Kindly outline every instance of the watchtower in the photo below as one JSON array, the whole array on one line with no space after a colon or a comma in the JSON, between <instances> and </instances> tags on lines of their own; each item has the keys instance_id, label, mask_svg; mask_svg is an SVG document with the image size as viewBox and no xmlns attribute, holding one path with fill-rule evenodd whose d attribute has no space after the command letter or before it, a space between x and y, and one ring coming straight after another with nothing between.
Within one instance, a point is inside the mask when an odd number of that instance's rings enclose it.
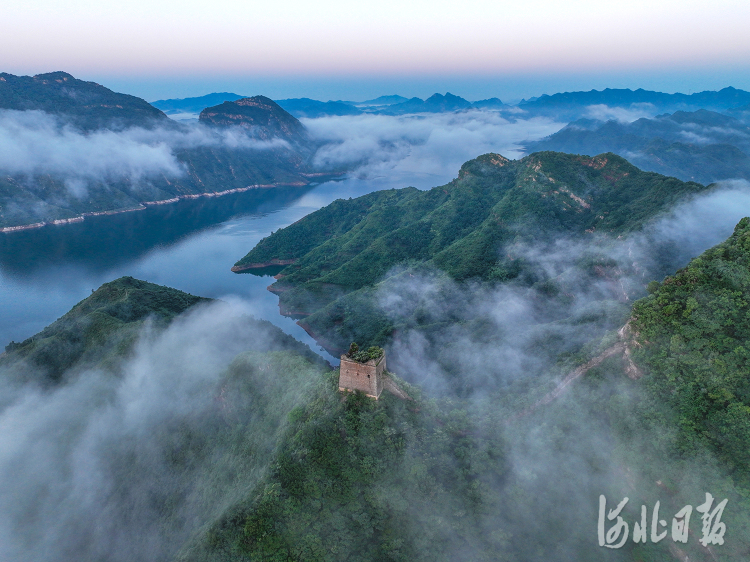
<instances>
[{"instance_id":1,"label":"watchtower","mask_svg":"<svg viewBox=\"0 0 750 562\"><path fill-rule=\"evenodd\" d=\"M364 392L367 396L378 399L383 390L386 362L385 353L378 348L371 348L367 351L378 349L381 355L375 357L371 357L362 362L356 359L363 359L362 354L368 352L359 352L353 344L349 354L341 355L339 386L339 391L353 391L358 390Z\"/></svg>"}]
</instances>

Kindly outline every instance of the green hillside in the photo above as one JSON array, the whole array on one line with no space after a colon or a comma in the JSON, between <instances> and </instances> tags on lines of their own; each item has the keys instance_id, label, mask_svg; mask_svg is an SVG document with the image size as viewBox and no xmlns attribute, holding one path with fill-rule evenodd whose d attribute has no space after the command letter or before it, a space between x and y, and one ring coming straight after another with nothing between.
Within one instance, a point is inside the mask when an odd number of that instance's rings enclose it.
<instances>
[{"instance_id":1,"label":"green hillside","mask_svg":"<svg viewBox=\"0 0 750 562\"><path fill-rule=\"evenodd\" d=\"M513 162L495 154L484 155L463 165L456 180L425 192L410 188L372 193L353 200L339 200L260 241L256 247L234 265L233 271L251 271L275 263L287 263L270 289L278 293L282 312L305 317L304 323L311 331L327 340L329 347L343 349L353 340L382 344L394 328L369 303L368 291L399 265L441 270L457 281L476 279L492 283L512 281L529 286L539 281L512 250L499 251L503 247L570 236L586 241L602 233L612 238L636 231L681 198L707 189L702 185L642 171L615 154L603 154L593 158L543 151ZM350 310L368 308L367 320L352 331Z\"/></svg>"},{"instance_id":2,"label":"green hillside","mask_svg":"<svg viewBox=\"0 0 750 562\"><path fill-rule=\"evenodd\" d=\"M304 144L309 142L306 129L297 119L272 100L264 96L255 96L232 101L226 101L218 105L206 108L201 111L199 118L201 122L206 124L225 127L232 126L248 129L255 136L262 139L281 138L297 144Z\"/></svg>"},{"instance_id":3,"label":"green hillside","mask_svg":"<svg viewBox=\"0 0 750 562\"><path fill-rule=\"evenodd\" d=\"M385 394L379 402L354 394L342 400L337 391L337 372L333 372L330 381L290 414L290 425L280 445L269 476L253 493L233 507L208 531L203 541L185 550L177 560L191 561L248 560L454 560L461 548L480 554L478 559L502 556L508 545L508 534L501 529L487 529L482 521L498 507L498 491L491 487L507 473L500 434L489 431L489 420L479 421L459 408L422 402L404 401Z\"/></svg>"},{"instance_id":4,"label":"green hillside","mask_svg":"<svg viewBox=\"0 0 750 562\"><path fill-rule=\"evenodd\" d=\"M56 321L37 334L20 343L12 342L5 347L6 352L0 359L0 369L25 377L23 373L33 373L36 378L50 382L59 382L65 372L75 366L91 366L101 362L110 363L120 358L130 350L146 320L151 319L158 325L166 325L175 317L195 305L209 300L176 290L128 277L123 277L102 286Z\"/></svg>"},{"instance_id":5,"label":"green hillside","mask_svg":"<svg viewBox=\"0 0 750 562\"><path fill-rule=\"evenodd\" d=\"M675 559L741 561L750 553L750 459L747 452L750 441L750 357L745 348L750 335L750 219L741 220L730 239L703 254L674 275L649 285L650 295L634 304L625 339L639 372L626 377L626 360L620 352L585 370L586 377L565 394L519 418L514 402L529 395L530 388L509 388L491 401L424 400L417 388L403 385L417 400L410 404L385 395L380 403L354 396L340 401L335 393L335 379L312 400L295 411L272 471L250 498L234 507L213 526L200 545L185 550L177 560L545 560L556 559L658 561ZM687 545L668 538L660 543L634 544L632 537L619 552L597 546L587 504L596 505L596 490L610 498L631 498L622 514L627 522L639 521L641 504L651 509L656 500L670 517L685 505L702 503L706 492L729 501L721 519L727 530L724 543L702 548L699 514L694 513ZM515 447L532 448L536 466L516 466L508 458ZM574 465L587 474L572 498L564 480ZM613 332L586 353L604 355L617 337ZM561 453L554 470L544 472L556 449ZM614 472L606 476L605 459L614 464ZM583 444L596 442L596 453Z\"/></svg>"},{"instance_id":6,"label":"green hillside","mask_svg":"<svg viewBox=\"0 0 750 562\"><path fill-rule=\"evenodd\" d=\"M148 555L177 562L260 561L439 561L554 560L656 562L673 559L743 561L750 550L750 467L748 463L748 358L743 349L750 333L750 219L742 219L731 239L703 254L673 276L649 286L650 295L634 304L628 336L621 340L614 331L593 342L574 360L558 364L548 377L494 389L489 386L469 397L432 396L392 375L410 400L384 393L377 402L358 394L339 394L337 376L307 348L267 323L248 318L240 324L245 350L208 377L189 411L158 418L144 435L118 434L97 460L109 483L106 508L96 525L107 530L130 529L132 515L148 526ZM126 277L106 284L41 333L20 344L11 344L0 362L3 377L47 366L58 383L49 393L65 391L86 366L115 374L150 317L154 330L148 338L155 342L169 325L211 304L200 297ZM707 551L698 545L701 518L694 512L689 543L631 541L618 551L599 547L596 537L598 496L604 493L610 503L631 498L623 514L632 532L642 504L650 508L659 500L666 521L686 504L697 506L707 492L730 502L721 519L727 525L726 542ZM629 347L642 375L638 379L625 376L623 357L612 353L550 401L539 400L571 368L606 352L616 341ZM81 531L90 521L70 519L67 509L55 513L73 534L84 537L75 553L79 559L93 554L98 543ZM406 375L421 377L425 365L416 363ZM463 365L463 376L474 376L475 365ZM53 429L76 436L74 426ZM59 446L78 442L69 436ZM136 560L139 541L132 541Z\"/></svg>"},{"instance_id":7,"label":"green hillside","mask_svg":"<svg viewBox=\"0 0 750 562\"><path fill-rule=\"evenodd\" d=\"M117 552L120 560L169 560L205 526L212 524L232 505L258 486L267 473L296 408L307 403L331 367L307 347L264 320L231 314L206 332L206 327L227 312L227 305L125 276L102 286L56 322L20 344L11 343L0 359L0 412L16 426L8 433L31 431L29 438L4 451L2 470L11 469L19 491L7 513L9 524L24 531L2 545L5 559L93 560L112 549L112 541L124 536ZM71 548L50 550L47 541L64 542L71 538ZM85 500L60 500L60 493L76 495L82 489ZM211 332L220 332L218 350L211 350ZM189 365L179 356L192 353L197 365ZM97 534L90 533L92 520L96 522Z\"/></svg>"},{"instance_id":8,"label":"green hillside","mask_svg":"<svg viewBox=\"0 0 750 562\"><path fill-rule=\"evenodd\" d=\"M64 382L64 377L83 369L98 366L108 369L116 369L117 364L130 353L147 323L157 331L165 328L175 318L198 304L212 302L208 299L130 277L123 277L101 286L88 297L77 304L66 314L40 332L20 343L10 341L0 359L0 373L23 380L32 379L45 384ZM270 330L274 333L276 345L268 348L272 350L292 350L313 363L321 363L320 358L305 346L266 322L248 317L245 329ZM247 349L261 349L248 344Z\"/></svg>"},{"instance_id":9,"label":"green hillside","mask_svg":"<svg viewBox=\"0 0 750 562\"><path fill-rule=\"evenodd\" d=\"M589 357L600 354L608 359L586 368L585 378L555 399L519 414L518 409L535 391L530 387L511 387L484 400L426 400L417 388L399 382L416 400L404 402L386 394L377 402L353 395L341 400L335 391L335 375L311 400L294 411L270 473L254 492L222 516L199 542L183 550L178 561L271 560L597 560L658 561L675 559L741 561L750 553L750 467L748 453L750 419L747 341L750 336L750 219L743 219L730 239L700 256L674 275L649 285L651 295L635 303L625 340L639 372L627 378L625 356L606 352L618 338L614 332L587 350ZM597 545L594 533L596 494L631 500L622 514L627 522L639 521L641 504L651 508L658 499L664 513L674 514L685 505L703 503L706 491L730 502L721 519L727 529L725 543L705 548L697 544L702 535L699 516L694 512L687 545L668 539L658 543L635 544L631 537L621 550L607 550ZM531 450L532 465L517 465L517 447Z\"/></svg>"},{"instance_id":10,"label":"green hillside","mask_svg":"<svg viewBox=\"0 0 750 562\"><path fill-rule=\"evenodd\" d=\"M24 110L39 110L54 114L65 114L76 126L86 130L92 130L100 128L111 128L120 129L133 126L146 126L165 125L170 122L164 113L138 97L114 92L98 84L77 79L65 72L53 72L34 76L18 76L0 72L0 109Z\"/></svg>"},{"instance_id":11,"label":"green hillside","mask_svg":"<svg viewBox=\"0 0 750 562\"><path fill-rule=\"evenodd\" d=\"M643 365L646 374L644 380L650 390L659 400L671 405L674 411L672 422L680 429L680 447L689 452L701 444L708 443L713 451L732 468L739 479L750 485L750 310L750 219L745 218L736 227L733 235L725 242L707 251L673 276L651 285L651 295L634 304L631 326L637 346L633 356Z\"/></svg>"}]
</instances>

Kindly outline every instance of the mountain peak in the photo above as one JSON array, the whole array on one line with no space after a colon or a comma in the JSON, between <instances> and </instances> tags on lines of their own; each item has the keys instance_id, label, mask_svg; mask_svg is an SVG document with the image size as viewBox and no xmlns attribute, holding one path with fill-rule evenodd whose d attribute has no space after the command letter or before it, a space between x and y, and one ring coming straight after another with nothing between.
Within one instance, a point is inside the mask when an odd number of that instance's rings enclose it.
<instances>
[{"instance_id":1,"label":"mountain peak","mask_svg":"<svg viewBox=\"0 0 750 562\"><path fill-rule=\"evenodd\" d=\"M54 71L54 72L39 74L34 76L33 79L43 80L66 81L71 81L76 80L72 75L63 71Z\"/></svg>"},{"instance_id":2,"label":"mountain peak","mask_svg":"<svg viewBox=\"0 0 750 562\"><path fill-rule=\"evenodd\" d=\"M205 108L200 114L199 119L203 123L215 126L237 126L252 130L258 138L267 139L278 137L295 142L305 142L307 138L307 132L304 126L293 116L272 100L265 96L259 95L232 101L226 101L216 106Z\"/></svg>"}]
</instances>

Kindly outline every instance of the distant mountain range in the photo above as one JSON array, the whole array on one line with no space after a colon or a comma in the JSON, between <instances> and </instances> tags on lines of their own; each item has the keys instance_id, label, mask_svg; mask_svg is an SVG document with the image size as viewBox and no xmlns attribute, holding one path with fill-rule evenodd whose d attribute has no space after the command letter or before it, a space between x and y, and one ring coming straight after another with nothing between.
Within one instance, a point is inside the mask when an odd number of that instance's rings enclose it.
<instances>
[{"instance_id":1,"label":"distant mountain range","mask_svg":"<svg viewBox=\"0 0 750 562\"><path fill-rule=\"evenodd\" d=\"M345 101L321 101L308 98L294 98L275 100L279 106L297 118L316 118L330 116L358 115L363 113L393 115L401 115L413 113L437 113L458 111L470 109L509 109L510 105L504 104L498 97L472 102L450 93L444 95L437 93L424 100L418 97L408 98L398 95L385 95L365 102ZM218 104L225 101L235 101L243 97L233 93L214 93L200 97L154 101L153 105L169 115L184 113L198 113L211 103Z\"/></svg>"},{"instance_id":2,"label":"distant mountain range","mask_svg":"<svg viewBox=\"0 0 750 562\"><path fill-rule=\"evenodd\" d=\"M314 118L326 116L333 116L354 115L361 114L362 110L346 102L334 101L323 102L307 98L292 98L294 99L277 100L277 103L288 112L298 118Z\"/></svg>"},{"instance_id":3,"label":"distant mountain range","mask_svg":"<svg viewBox=\"0 0 750 562\"><path fill-rule=\"evenodd\" d=\"M306 98L278 100L277 103L296 117L316 118L325 116L369 114L396 115L423 113L438 113L459 111L471 109L505 109L510 108L498 99L494 98L473 103L461 97L448 93L444 95L437 93L424 100L416 97L409 99L396 95L383 96L364 102L336 101L323 102Z\"/></svg>"},{"instance_id":4,"label":"distant mountain range","mask_svg":"<svg viewBox=\"0 0 750 562\"><path fill-rule=\"evenodd\" d=\"M352 101L321 101L308 98L295 98L276 100L279 105L297 118L314 118L328 116L370 113L392 115L450 112L472 109L488 109L506 111L511 119L515 116L546 116L561 121L571 121L591 116L597 106L625 109L653 115L669 112L704 109L731 114L739 118L750 118L750 92L729 87L718 91L707 91L690 94L671 94L640 89L610 89L559 93L523 100L514 106L504 103L496 97L472 102L450 93L442 94L437 93L425 99L416 97L408 98L398 95L386 95L362 102ZM187 98L183 100L161 100L154 102L155 106L170 114L181 112L200 112L202 103L236 100L243 96L227 93L217 93L197 98Z\"/></svg>"},{"instance_id":5,"label":"distant mountain range","mask_svg":"<svg viewBox=\"0 0 750 562\"><path fill-rule=\"evenodd\" d=\"M221 93L213 93L198 97L185 98L181 99L174 99L158 100L150 103L155 107L161 110L168 115L184 113L193 113L198 114L204 109L208 107L220 104L226 101L235 101L244 97L240 95L232 93L223 92Z\"/></svg>"},{"instance_id":6,"label":"distant mountain range","mask_svg":"<svg viewBox=\"0 0 750 562\"><path fill-rule=\"evenodd\" d=\"M406 102L409 98L404 97L399 95L383 95L371 100L367 100L363 102L343 102L351 105L360 106L372 106L391 105Z\"/></svg>"},{"instance_id":7,"label":"distant mountain range","mask_svg":"<svg viewBox=\"0 0 750 562\"><path fill-rule=\"evenodd\" d=\"M712 111L703 109L693 112L678 111L672 114L664 114L651 119L642 118L630 123L582 119L573 122L558 132L545 139L527 144L528 151L551 150L589 155L611 152L621 155L643 169L706 184L722 179L739 178L750 179L750 128L738 119Z\"/></svg>"},{"instance_id":8,"label":"distant mountain range","mask_svg":"<svg viewBox=\"0 0 750 562\"><path fill-rule=\"evenodd\" d=\"M543 95L535 99L519 103L517 107L532 115L545 115L561 120L574 120L585 116L586 110L589 106L604 105L609 107L628 108L639 106L643 109L651 107L653 114L678 111L692 111L700 109L707 109L715 111L725 111L750 103L750 93L730 86L719 91L704 91L688 95L680 93L670 94L640 89L635 90L625 89L611 89L559 93L552 95Z\"/></svg>"},{"instance_id":9,"label":"distant mountain range","mask_svg":"<svg viewBox=\"0 0 750 562\"><path fill-rule=\"evenodd\" d=\"M89 213L141 208L143 203L247 188L254 185L309 184L309 177L321 171L312 169L312 158L319 145L311 139L299 118L368 114L389 115L424 114L479 110L499 110L507 120L540 116L561 120L572 117L573 123L552 137L526 146L530 151L555 150L592 155L610 151L621 155L647 170L705 183L726 178L750 178L750 93L733 88L689 95L612 89L546 95L511 107L496 97L473 102L447 92L420 99L390 94L363 102L333 101L293 98L275 102L265 96L243 97L227 91L194 98L158 100L155 107L137 97L114 92L96 83L79 80L62 71L29 77L0 74L0 109L42 111L55 116L59 127L67 123L84 134L105 129L116 132L132 127L170 131L170 135L182 135L189 130L164 114L191 113L214 132L242 130L243 139L258 141L281 139L287 144L254 144L243 141L229 146L221 141L174 146L173 157L184 171L146 177L101 177L87 180L83 187L60 174L11 172L0 175L0 228L75 219ZM674 113L628 123L603 120L601 107L652 114L671 107Z\"/></svg>"}]
</instances>

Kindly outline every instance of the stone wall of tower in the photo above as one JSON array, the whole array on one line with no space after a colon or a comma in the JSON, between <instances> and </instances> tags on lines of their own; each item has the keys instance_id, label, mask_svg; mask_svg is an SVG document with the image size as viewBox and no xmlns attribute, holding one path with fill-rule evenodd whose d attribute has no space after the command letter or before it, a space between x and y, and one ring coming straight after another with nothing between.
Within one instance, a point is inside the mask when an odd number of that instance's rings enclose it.
<instances>
[{"instance_id":1,"label":"stone wall of tower","mask_svg":"<svg viewBox=\"0 0 750 562\"><path fill-rule=\"evenodd\" d=\"M386 365L385 354L377 360L370 360L365 363L360 363L352 360L346 355L341 356L340 374L339 383L339 390L344 391L344 390L353 391L358 390L363 392L370 397L378 398L382 392L383 388L383 375Z\"/></svg>"}]
</instances>

